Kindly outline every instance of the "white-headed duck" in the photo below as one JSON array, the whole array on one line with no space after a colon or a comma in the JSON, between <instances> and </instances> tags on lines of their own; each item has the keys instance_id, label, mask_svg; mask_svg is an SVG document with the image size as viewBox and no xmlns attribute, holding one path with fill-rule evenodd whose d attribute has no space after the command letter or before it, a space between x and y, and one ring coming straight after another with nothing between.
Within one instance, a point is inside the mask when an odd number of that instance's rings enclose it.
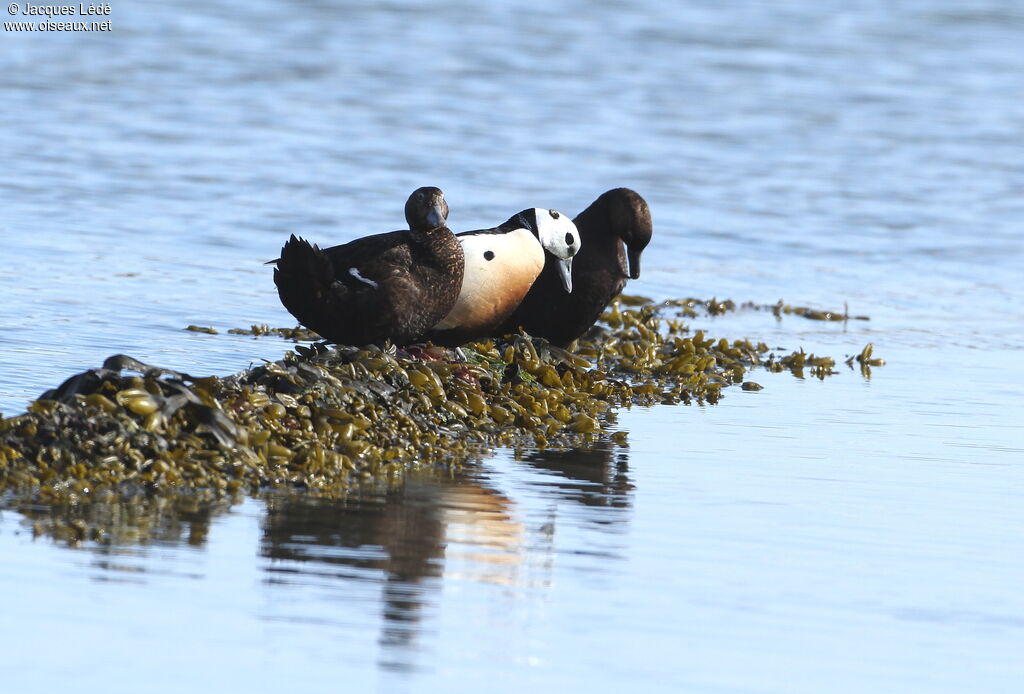
<instances>
[{"instance_id":1,"label":"white-headed duck","mask_svg":"<svg viewBox=\"0 0 1024 694\"><path fill-rule=\"evenodd\" d=\"M573 292L568 293L563 290L560 275L561 267L549 260L519 306L490 334L496 336L517 332L520 327L531 335L545 338L555 345L566 346L579 337L595 323L611 300L622 291L628 279L637 279L640 274L640 258L652 235L651 215L646 201L634 191L627 188L617 188L604 193L574 219L583 245L573 262L572 275Z\"/></svg>"},{"instance_id":2,"label":"white-headed duck","mask_svg":"<svg viewBox=\"0 0 1024 694\"><path fill-rule=\"evenodd\" d=\"M496 228L459 233L457 237L464 249L465 267L461 290L455 304L426 336L436 344L455 346L490 335L520 304L543 269L549 266L561 284L560 293L572 291L572 261L581 247L581 239L576 227L568 217L554 210L534 208L521 211Z\"/></svg>"}]
</instances>

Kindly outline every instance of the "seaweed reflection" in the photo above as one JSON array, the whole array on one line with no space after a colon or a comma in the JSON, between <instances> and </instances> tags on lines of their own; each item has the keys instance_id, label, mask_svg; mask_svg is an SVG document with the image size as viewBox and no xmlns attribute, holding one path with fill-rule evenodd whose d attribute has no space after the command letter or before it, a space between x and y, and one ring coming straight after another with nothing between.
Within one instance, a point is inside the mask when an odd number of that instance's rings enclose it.
<instances>
[{"instance_id":1,"label":"seaweed reflection","mask_svg":"<svg viewBox=\"0 0 1024 694\"><path fill-rule=\"evenodd\" d=\"M141 495L123 500L97 501L89 503L65 503L43 504L20 501L10 501L7 507L21 514L23 525L30 527L35 537L48 537L72 547L78 547L86 543L99 554L124 546L154 544L202 546L206 543L212 519L228 510L232 504L231 500L210 498L193 494L150 496Z\"/></svg>"}]
</instances>

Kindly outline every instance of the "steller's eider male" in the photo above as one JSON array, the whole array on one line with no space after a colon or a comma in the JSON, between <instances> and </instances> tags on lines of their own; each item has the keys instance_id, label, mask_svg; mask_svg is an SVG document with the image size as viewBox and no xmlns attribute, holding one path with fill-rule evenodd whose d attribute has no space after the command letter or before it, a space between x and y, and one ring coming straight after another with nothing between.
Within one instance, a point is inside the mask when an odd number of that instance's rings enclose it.
<instances>
[{"instance_id":1,"label":"steller's eider male","mask_svg":"<svg viewBox=\"0 0 1024 694\"><path fill-rule=\"evenodd\" d=\"M413 192L406 202L405 215L410 229L363 237L342 245L323 249L293 235L282 249L273 277L280 297L287 310L302 324L332 342L351 345L380 344L387 340L401 346L417 340L451 310L462 287L464 256L462 245L446 225L448 207L441 189L425 186Z\"/></svg>"},{"instance_id":2,"label":"steller's eider male","mask_svg":"<svg viewBox=\"0 0 1024 694\"><path fill-rule=\"evenodd\" d=\"M548 262L524 299L515 310L491 335L498 336L517 332L520 327L532 336L543 337L558 346L565 347L584 333L596 322L610 301L622 291L628 278L637 279L640 274L640 255L651 239L652 225L649 207L640 195L628 188L617 188L604 193L573 220L584 243L574 260L572 276L573 290L570 294L562 290L558 269Z\"/></svg>"},{"instance_id":3,"label":"steller's eider male","mask_svg":"<svg viewBox=\"0 0 1024 694\"><path fill-rule=\"evenodd\" d=\"M544 267L550 267L561 284L560 293L572 291L572 260L581 247L581 239L573 222L566 216L554 210L534 208L521 211L496 228L458 233L457 237L464 249L465 267L461 290L453 307L425 337L437 344L453 347L489 335L516 309Z\"/></svg>"}]
</instances>

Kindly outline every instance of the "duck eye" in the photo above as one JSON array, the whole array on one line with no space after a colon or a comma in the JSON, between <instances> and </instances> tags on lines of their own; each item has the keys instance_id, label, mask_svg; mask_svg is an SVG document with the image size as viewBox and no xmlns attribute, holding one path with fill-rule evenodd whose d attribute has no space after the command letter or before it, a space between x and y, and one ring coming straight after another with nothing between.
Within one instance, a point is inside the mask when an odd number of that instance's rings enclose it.
<instances>
[{"instance_id":1,"label":"duck eye","mask_svg":"<svg viewBox=\"0 0 1024 694\"><path fill-rule=\"evenodd\" d=\"M495 256L494 252L493 252L489 250L484 252L484 256L485 260L489 261L493 259Z\"/></svg>"},{"instance_id":2,"label":"duck eye","mask_svg":"<svg viewBox=\"0 0 1024 694\"><path fill-rule=\"evenodd\" d=\"M554 210L549 210L549 213L553 219L557 219L560 217L560 213L558 211Z\"/></svg>"},{"instance_id":3,"label":"duck eye","mask_svg":"<svg viewBox=\"0 0 1024 694\"><path fill-rule=\"evenodd\" d=\"M575 240L573 234L569 233L566 233L565 238L566 245L570 247L574 244Z\"/></svg>"}]
</instances>

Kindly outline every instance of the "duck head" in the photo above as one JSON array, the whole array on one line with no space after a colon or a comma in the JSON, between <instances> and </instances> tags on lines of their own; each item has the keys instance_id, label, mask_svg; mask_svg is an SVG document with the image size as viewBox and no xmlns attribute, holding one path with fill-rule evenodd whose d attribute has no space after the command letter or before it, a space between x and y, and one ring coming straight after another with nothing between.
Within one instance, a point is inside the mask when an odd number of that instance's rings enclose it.
<instances>
[{"instance_id":1,"label":"duck head","mask_svg":"<svg viewBox=\"0 0 1024 694\"><path fill-rule=\"evenodd\" d=\"M645 200L633 190L626 188L618 188L605 192L598 200L604 207L611 233L621 239L625 245L628 264L628 275L632 280L640 277L640 260L642 252L650 242L653 231L650 210Z\"/></svg>"},{"instance_id":2,"label":"duck head","mask_svg":"<svg viewBox=\"0 0 1024 694\"><path fill-rule=\"evenodd\" d=\"M421 187L412 193L405 204L405 215L410 230L419 231L428 231L445 227L449 209L443 193L438 187Z\"/></svg>"},{"instance_id":3,"label":"duck head","mask_svg":"<svg viewBox=\"0 0 1024 694\"><path fill-rule=\"evenodd\" d=\"M574 219L587 238L600 242L597 247L610 242L619 248L619 259L623 276L632 279L639 279L641 254L651 240L652 228L650 210L645 200L633 190L626 188L616 188L602 194Z\"/></svg>"},{"instance_id":4,"label":"duck head","mask_svg":"<svg viewBox=\"0 0 1024 694\"><path fill-rule=\"evenodd\" d=\"M521 212L509 221L532 231L546 252L551 256L556 265L565 290L571 293L572 289L571 271L573 258L581 247L581 238L575 225L569 217L555 210L536 208L532 208Z\"/></svg>"}]
</instances>

